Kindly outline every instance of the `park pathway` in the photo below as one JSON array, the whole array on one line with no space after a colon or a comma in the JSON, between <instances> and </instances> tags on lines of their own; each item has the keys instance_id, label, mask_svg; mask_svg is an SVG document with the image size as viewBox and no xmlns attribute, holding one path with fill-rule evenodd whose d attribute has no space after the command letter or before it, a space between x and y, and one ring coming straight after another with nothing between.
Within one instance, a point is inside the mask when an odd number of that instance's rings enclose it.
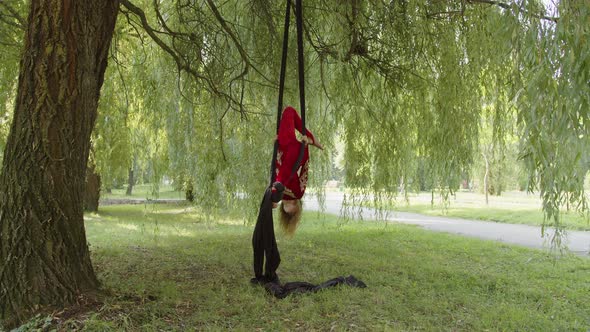
<instances>
[{"instance_id":1,"label":"park pathway","mask_svg":"<svg viewBox=\"0 0 590 332\"><path fill-rule=\"evenodd\" d=\"M376 210L371 208L364 208L351 216L355 218L359 217L365 220L384 220L400 223L418 225L428 230L451 233L514 244L535 248L546 249L550 247L549 239L551 238L551 233L543 237L541 233L541 228L537 226L510 224L442 217L429 216L413 213L392 211L383 216L378 216ZM582 231L568 231L564 242L570 251L579 255L590 256L590 232ZM326 213L341 215L342 205L344 194L339 192L326 192ZM319 210L320 208L316 198L312 195L306 195L305 204L305 210Z\"/></svg>"}]
</instances>

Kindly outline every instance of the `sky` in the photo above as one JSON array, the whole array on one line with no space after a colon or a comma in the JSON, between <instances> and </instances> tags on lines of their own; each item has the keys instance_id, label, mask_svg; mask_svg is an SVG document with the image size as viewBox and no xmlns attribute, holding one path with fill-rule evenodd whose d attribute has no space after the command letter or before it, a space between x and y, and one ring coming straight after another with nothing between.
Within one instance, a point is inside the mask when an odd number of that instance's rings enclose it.
<instances>
[{"instance_id":1,"label":"sky","mask_svg":"<svg viewBox=\"0 0 590 332\"><path fill-rule=\"evenodd\" d=\"M542 0L542 1L547 9L548 9L548 16L557 16L557 5L559 2L559 0Z\"/></svg>"}]
</instances>

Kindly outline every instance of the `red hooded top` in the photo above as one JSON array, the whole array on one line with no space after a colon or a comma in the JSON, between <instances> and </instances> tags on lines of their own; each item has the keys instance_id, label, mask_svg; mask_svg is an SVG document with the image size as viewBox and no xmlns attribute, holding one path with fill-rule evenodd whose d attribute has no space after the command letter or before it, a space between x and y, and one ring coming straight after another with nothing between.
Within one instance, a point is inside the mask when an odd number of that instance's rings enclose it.
<instances>
[{"instance_id":1,"label":"red hooded top","mask_svg":"<svg viewBox=\"0 0 590 332\"><path fill-rule=\"evenodd\" d=\"M289 200L300 199L303 195L306 188L308 176L308 166L309 156L308 147L305 146L304 154L301 162L295 173L291 176L292 169L298 158L301 142L297 140L295 130L301 133L302 127L301 119L296 110L292 107L288 106L283 111L279 127L278 140L279 148L276 163L277 181L281 182L285 187L283 200ZM307 128L307 135L315 144L315 139L312 133Z\"/></svg>"}]
</instances>

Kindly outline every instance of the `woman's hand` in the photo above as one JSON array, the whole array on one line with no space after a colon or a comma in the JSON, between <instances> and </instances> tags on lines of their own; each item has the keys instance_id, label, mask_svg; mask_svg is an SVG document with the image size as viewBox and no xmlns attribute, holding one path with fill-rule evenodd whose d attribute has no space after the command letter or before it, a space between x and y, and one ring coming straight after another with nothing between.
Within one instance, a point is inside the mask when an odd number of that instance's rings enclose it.
<instances>
[{"instance_id":1,"label":"woman's hand","mask_svg":"<svg viewBox=\"0 0 590 332\"><path fill-rule=\"evenodd\" d=\"M311 138L307 136L303 136L301 140L301 141L307 145L313 145L313 142Z\"/></svg>"},{"instance_id":2,"label":"woman's hand","mask_svg":"<svg viewBox=\"0 0 590 332\"><path fill-rule=\"evenodd\" d=\"M322 145L318 142L317 141L312 144L321 150L324 150L323 145Z\"/></svg>"},{"instance_id":3,"label":"woman's hand","mask_svg":"<svg viewBox=\"0 0 590 332\"><path fill-rule=\"evenodd\" d=\"M314 142L310 137L306 136L305 135L302 139L302 143L303 142L308 145L312 145L320 149L321 150L323 150L323 146L320 143L316 141Z\"/></svg>"}]
</instances>

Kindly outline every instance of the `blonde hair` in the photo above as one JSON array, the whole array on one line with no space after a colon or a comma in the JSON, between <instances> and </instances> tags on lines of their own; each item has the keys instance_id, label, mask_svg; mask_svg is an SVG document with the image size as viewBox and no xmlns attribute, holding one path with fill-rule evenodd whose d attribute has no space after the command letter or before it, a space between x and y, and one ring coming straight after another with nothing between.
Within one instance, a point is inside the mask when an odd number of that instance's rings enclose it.
<instances>
[{"instance_id":1,"label":"blonde hair","mask_svg":"<svg viewBox=\"0 0 590 332\"><path fill-rule=\"evenodd\" d=\"M298 208L296 212L292 214L287 213L284 209L282 201L279 210L279 215L280 225L284 233L290 236L293 236L296 230L301 219L302 213L302 205L300 200L296 200L296 205L297 203Z\"/></svg>"}]
</instances>

